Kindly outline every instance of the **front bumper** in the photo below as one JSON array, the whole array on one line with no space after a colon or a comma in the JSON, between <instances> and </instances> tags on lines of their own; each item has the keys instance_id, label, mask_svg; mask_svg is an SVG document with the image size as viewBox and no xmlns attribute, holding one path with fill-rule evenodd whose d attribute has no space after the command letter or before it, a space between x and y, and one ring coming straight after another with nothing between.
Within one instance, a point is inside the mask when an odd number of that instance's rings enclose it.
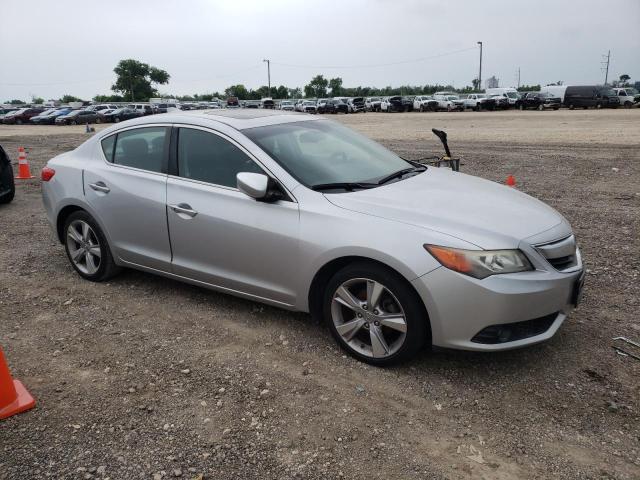
<instances>
[{"instance_id":1,"label":"front bumper","mask_svg":"<svg viewBox=\"0 0 640 480\"><path fill-rule=\"evenodd\" d=\"M551 269L491 276L481 280L441 267L411 282L425 303L431 324L433 345L446 348L481 351L493 351L517 348L541 342L552 337L574 307L573 303L576 285L582 274L582 265L580 261L580 268L570 273L562 273ZM495 326L503 327L508 324L531 321L531 324L539 325L543 318L545 323L543 331L529 330L533 335L511 341L491 343L482 343L477 335L488 327ZM520 329L521 324L513 329Z\"/></svg>"}]
</instances>

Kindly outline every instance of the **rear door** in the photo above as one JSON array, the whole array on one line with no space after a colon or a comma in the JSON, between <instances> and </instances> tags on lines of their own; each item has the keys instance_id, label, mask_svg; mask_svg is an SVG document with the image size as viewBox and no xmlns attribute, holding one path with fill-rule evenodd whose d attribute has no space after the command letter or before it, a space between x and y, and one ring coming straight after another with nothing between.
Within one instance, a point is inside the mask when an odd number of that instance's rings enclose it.
<instances>
[{"instance_id":1,"label":"rear door","mask_svg":"<svg viewBox=\"0 0 640 480\"><path fill-rule=\"evenodd\" d=\"M170 137L170 125L154 125L126 129L101 140L101 161L94 162L93 168L84 171L84 191L87 199L108 234L114 255L127 262L159 270L170 271L171 253L167 228L166 195L168 148Z\"/></svg>"},{"instance_id":2,"label":"rear door","mask_svg":"<svg viewBox=\"0 0 640 480\"><path fill-rule=\"evenodd\" d=\"M261 202L247 196L236 188L236 175L241 172L265 173L264 169L237 143L217 132L196 127L179 127L174 138L172 169L167 185L167 210L169 230L173 254L172 270L175 274L234 291L289 305L295 304L295 287L298 265L298 239L299 219L298 204L293 201Z\"/></svg>"}]
</instances>

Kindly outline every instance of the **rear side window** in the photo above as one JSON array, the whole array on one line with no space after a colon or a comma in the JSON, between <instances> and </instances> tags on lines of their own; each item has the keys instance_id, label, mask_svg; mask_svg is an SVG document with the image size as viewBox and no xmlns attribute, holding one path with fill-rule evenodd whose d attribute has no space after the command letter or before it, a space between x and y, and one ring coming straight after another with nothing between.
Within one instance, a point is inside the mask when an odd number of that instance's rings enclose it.
<instances>
[{"instance_id":1,"label":"rear side window","mask_svg":"<svg viewBox=\"0 0 640 480\"><path fill-rule=\"evenodd\" d=\"M201 181L213 184L236 188L237 184L236 175L241 172L260 173L265 173L256 163L241 150L232 143L218 135L200 130L185 128L180 128L178 139L178 173L180 177Z\"/></svg>"},{"instance_id":2,"label":"rear side window","mask_svg":"<svg viewBox=\"0 0 640 480\"><path fill-rule=\"evenodd\" d=\"M155 172L162 173L166 150L166 141L169 135L167 127L149 127L129 130L117 134L113 154L112 160L114 164L126 166Z\"/></svg>"},{"instance_id":3,"label":"rear side window","mask_svg":"<svg viewBox=\"0 0 640 480\"><path fill-rule=\"evenodd\" d=\"M113 162L113 153L116 139L116 135L111 135L101 141L102 149L104 154L106 158L109 162Z\"/></svg>"}]
</instances>

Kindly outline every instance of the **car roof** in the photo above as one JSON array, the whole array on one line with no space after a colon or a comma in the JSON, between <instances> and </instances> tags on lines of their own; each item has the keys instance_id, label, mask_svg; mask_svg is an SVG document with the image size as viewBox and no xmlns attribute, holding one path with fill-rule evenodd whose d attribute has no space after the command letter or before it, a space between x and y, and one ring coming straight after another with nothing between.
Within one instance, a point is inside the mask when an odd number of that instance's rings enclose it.
<instances>
[{"instance_id":1,"label":"car roof","mask_svg":"<svg viewBox=\"0 0 640 480\"><path fill-rule=\"evenodd\" d=\"M225 110L215 109L209 110L203 109L174 112L147 116L127 121L128 125L164 122L173 123L186 123L210 127L213 122L223 123L237 130L242 130L256 127L294 122L319 120L317 116L301 113L275 110L249 109L235 109Z\"/></svg>"}]
</instances>

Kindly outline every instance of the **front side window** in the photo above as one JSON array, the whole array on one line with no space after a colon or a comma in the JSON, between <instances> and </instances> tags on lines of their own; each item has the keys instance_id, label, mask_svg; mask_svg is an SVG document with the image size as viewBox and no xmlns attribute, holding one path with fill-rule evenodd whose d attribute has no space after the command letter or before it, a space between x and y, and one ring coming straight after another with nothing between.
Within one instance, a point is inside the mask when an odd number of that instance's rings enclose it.
<instances>
[{"instance_id":1,"label":"front side window","mask_svg":"<svg viewBox=\"0 0 640 480\"><path fill-rule=\"evenodd\" d=\"M178 138L178 175L181 177L233 188L237 186L237 174L242 172L257 173L265 173L262 169L247 155L232 143L218 135L200 130L185 128L180 128Z\"/></svg>"},{"instance_id":2,"label":"front side window","mask_svg":"<svg viewBox=\"0 0 640 480\"><path fill-rule=\"evenodd\" d=\"M398 170L409 168L410 164L379 144L347 128L335 123L321 120L289 123L252 128L242 131L255 143L294 177L308 187L322 184L342 182L370 182L379 180Z\"/></svg>"},{"instance_id":3,"label":"front side window","mask_svg":"<svg viewBox=\"0 0 640 480\"><path fill-rule=\"evenodd\" d=\"M126 166L161 173L163 170L163 166L165 155L165 144L168 137L168 127L147 127L128 130L117 134L113 159L114 164Z\"/></svg>"}]
</instances>

